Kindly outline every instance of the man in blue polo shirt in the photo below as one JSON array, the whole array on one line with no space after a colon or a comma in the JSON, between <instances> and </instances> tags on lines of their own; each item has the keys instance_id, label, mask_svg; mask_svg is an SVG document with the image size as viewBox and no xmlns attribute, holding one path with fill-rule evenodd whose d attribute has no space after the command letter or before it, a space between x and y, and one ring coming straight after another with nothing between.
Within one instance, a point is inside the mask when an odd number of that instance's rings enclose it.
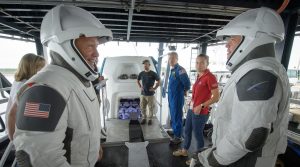
<instances>
[{"instance_id":1,"label":"man in blue polo shirt","mask_svg":"<svg viewBox=\"0 0 300 167\"><path fill-rule=\"evenodd\" d=\"M152 124L152 120L151 120L153 116L155 108L155 96L154 98L155 91L158 87L160 84L160 79L158 75L154 71L150 70L150 61L146 59L146 60L143 61L144 69L144 71L140 72L139 77L138 75L137 83L141 90L140 105L142 113L142 119L141 123L142 125L146 123L146 119L147 117L146 112L147 104L149 109L148 121L148 125L150 125ZM140 82L142 79L142 85ZM154 85L155 83L155 87Z\"/></svg>"}]
</instances>

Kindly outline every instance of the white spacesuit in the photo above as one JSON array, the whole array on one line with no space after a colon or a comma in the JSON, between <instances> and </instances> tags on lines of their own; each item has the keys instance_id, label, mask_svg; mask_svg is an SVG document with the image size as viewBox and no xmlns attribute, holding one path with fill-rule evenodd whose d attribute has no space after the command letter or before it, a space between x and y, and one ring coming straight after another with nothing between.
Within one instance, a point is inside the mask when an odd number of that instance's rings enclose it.
<instances>
[{"instance_id":1,"label":"white spacesuit","mask_svg":"<svg viewBox=\"0 0 300 167\"><path fill-rule=\"evenodd\" d=\"M74 41L81 36L90 37L98 37L99 43L103 43L112 39L112 35L111 31L105 28L98 19L88 12L78 7L60 5L49 11L43 19L41 30L41 38L42 44L49 47L52 60L51 64L47 66L40 72L29 80L21 90L18 97L18 107L16 125L16 130L13 141L16 148L16 156L19 167L31 166L38 167L93 167L99 158L100 142L100 124L99 103L91 82L97 78L97 74L90 66L82 54L76 46Z\"/></svg>"},{"instance_id":2,"label":"white spacesuit","mask_svg":"<svg viewBox=\"0 0 300 167\"><path fill-rule=\"evenodd\" d=\"M227 24L224 28L218 31L217 37L231 36L238 35L242 36L242 40L233 53L227 62L227 68L233 72L231 77L226 84L219 101L217 110L214 112L213 123L214 127L212 140L213 144L212 148L206 149L198 154L199 161L204 167L215 166L257 167L274 167L278 154L285 152L287 143L286 130L287 132L290 89L286 71L275 57L274 43L283 40L284 36L284 26L280 16L273 10L266 8L259 8L250 10L238 16ZM196 158L192 160L191 166L193 166Z\"/></svg>"}]
</instances>

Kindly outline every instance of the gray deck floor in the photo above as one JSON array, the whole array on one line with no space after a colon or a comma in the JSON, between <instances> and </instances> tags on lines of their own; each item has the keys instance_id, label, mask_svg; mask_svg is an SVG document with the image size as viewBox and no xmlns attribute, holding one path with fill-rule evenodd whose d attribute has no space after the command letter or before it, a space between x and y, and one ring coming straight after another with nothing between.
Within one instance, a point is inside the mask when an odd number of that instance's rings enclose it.
<instances>
[{"instance_id":1,"label":"gray deck floor","mask_svg":"<svg viewBox=\"0 0 300 167\"><path fill-rule=\"evenodd\" d=\"M104 145L117 144L124 144L124 142L128 142L129 140L129 120L111 119L109 121L108 119L106 123L107 127L107 137L106 142L102 144ZM162 129L160 123L155 117L152 122L152 125L144 124L146 125L141 125L145 141L149 141L150 143L159 142L169 142L169 137L166 132Z\"/></svg>"}]
</instances>

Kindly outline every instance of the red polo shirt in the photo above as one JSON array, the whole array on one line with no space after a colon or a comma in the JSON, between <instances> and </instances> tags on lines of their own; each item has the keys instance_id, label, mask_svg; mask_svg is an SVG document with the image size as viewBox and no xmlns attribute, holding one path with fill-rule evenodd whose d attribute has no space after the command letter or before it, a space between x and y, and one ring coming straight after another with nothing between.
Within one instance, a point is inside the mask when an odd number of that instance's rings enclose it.
<instances>
[{"instance_id":1,"label":"red polo shirt","mask_svg":"<svg viewBox=\"0 0 300 167\"><path fill-rule=\"evenodd\" d=\"M198 76L196 81L193 86L192 93L193 108L205 102L211 98L212 94L211 95L211 90L218 88L218 84L216 79L214 75L207 69L206 69L201 77ZM209 112L209 107L206 107L201 110L200 114L208 114Z\"/></svg>"}]
</instances>

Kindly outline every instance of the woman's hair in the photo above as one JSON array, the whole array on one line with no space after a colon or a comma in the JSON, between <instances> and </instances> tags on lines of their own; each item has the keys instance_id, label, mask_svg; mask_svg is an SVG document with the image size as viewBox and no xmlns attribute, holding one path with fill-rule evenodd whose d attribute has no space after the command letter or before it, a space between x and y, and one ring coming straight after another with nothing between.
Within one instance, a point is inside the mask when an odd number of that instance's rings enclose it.
<instances>
[{"instance_id":1,"label":"woman's hair","mask_svg":"<svg viewBox=\"0 0 300 167\"><path fill-rule=\"evenodd\" d=\"M45 66L45 60L43 57L35 55L36 54L29 53L27 54L26 54L22 57L20 62L19 63L17 70L15 74L15 81L21 81L25 79L27 80L37 73L41 68Z\"/></svg>"},{"instance_id":2,"label":"woman's hair","mask_svg":"<svg viewBox=\"0 0 300 167\"><path fill-rule=\"evenodd\" d=\"M198 58L202 58L201 57L206 59L207 63L208 66L209 62L209 56L208 56L205 54L200 54L196 57Z\"/></svg>"}]
</instances>

